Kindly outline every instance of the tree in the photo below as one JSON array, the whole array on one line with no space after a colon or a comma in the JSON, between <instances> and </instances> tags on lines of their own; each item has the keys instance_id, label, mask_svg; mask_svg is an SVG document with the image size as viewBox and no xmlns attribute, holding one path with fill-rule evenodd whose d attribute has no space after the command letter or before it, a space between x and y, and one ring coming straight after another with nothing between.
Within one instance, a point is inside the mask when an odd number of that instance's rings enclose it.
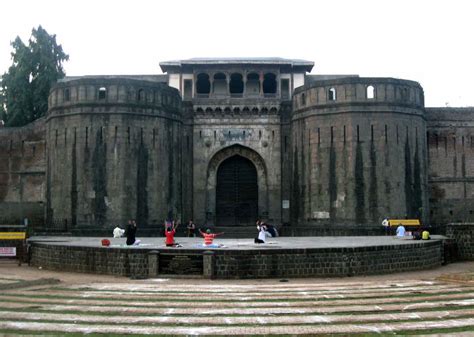
<instances>
[{"instance_id":1,"label":"tree","mask_svg":"<svg viewBox=\"0 0 474 337\"><path fill-rule=\"evenodd\" d=\"M4 73L1 79L0 94L0 118L5 121L6 126L21 126L31 122L40 117L46 114L48 107L48 97L51 86L59 79L63 78L65 74L62 64L62 62L69 60L69 56L63 52L62 46L57 44L55 35L50 35L40 25L37 29L33 28L32 33L27 46L18 36L11 44L13 51L11 55L13 62L6 73Z\"/></svg>"}]
</instances>

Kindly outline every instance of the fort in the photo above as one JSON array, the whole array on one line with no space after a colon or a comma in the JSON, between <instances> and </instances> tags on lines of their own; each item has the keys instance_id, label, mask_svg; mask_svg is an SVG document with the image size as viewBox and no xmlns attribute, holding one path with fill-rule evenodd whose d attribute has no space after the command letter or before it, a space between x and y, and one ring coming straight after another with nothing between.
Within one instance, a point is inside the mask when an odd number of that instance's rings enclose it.
<instances>
[{"instance_id":1,"label":"fort","mask_svg":"<svg viewBox=\"0 0 474 337\"><path fill-rule=\"evenodd\" d=\"M231 232L254 225L256 218L263 218L272 224L282 225L286 235L380 235L382 218L418 218L443 235L445 224L474 222L474 108L425 108L423 88L417 82L392 78L365 78L354 75L311 75L312 61L276 58L198 58L159 63L164 75L65 77L50 90L48 115L22 128L0 128L0 210L2 223L17 223L26 216L35 230L45 232L61 231L77 235L102 235L131 218L136 218L142 235L154 233L166 218L193 219L197 224L224 228Z\"/></svg>"}]
</instances>

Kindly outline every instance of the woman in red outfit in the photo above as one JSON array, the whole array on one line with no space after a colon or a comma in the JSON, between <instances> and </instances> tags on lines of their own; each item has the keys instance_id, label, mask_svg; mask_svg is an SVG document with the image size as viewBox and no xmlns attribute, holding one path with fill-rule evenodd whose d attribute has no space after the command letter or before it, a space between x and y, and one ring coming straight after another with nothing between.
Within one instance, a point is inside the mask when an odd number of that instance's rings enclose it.
<instances>
[{"instance_id":1,"label":"woman in red outfit","mask_svg":"<svg viewBox=\"0 0 474 337\"><path fill-rule=\"evenodd\" d=\"M178 245L179 244L175 243L174 238L176 232L176 228L177 228L179 223L177 223L173 222L173 224L171 227L167 227L165 233L166 238L165 243L167 247L171 247L178 246Z\"/></svg>"}]
</instances>

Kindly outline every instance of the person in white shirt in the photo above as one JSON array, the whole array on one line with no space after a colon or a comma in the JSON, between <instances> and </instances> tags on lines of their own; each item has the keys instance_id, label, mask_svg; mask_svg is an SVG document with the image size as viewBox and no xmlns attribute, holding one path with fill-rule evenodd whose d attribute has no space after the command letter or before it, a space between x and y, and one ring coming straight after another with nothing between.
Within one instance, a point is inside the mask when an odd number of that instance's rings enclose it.
<instances>
[{"instance_id":1,"label":"person in white shirt","mask_svg":"<svg viewBox=\"0 0 474 337\"><path fill-rule=\"evenodd\" d=\"M123 236L125 231L125 230L120 228L120 227L117 226L113 231L113 237L115 238L119 238Z\"/></svg>"},{"instance_id":2,"label":"person in white shirt","mask_svg":"<svg viewBox=\"0 0 474 337\"><path fill-rule=\"evenodd\" d=\"M405 236L405 227L403 225L399 225L397 228L396 232L396 236L399 237L401 237Z\"/></svg>"},{"instance_id":3,"label":"person in white shirt","mask_svg":"<svg viewBox=\"0 0 474 337\"><path fill-rule=\"evenodd\" d=\"M258 221L257 222L258 237L256 238L255 238L254 242L258 244L263 243L265 243L267 234L266 229L266 228L262 222Z\"/></svg>"}]
</instances>

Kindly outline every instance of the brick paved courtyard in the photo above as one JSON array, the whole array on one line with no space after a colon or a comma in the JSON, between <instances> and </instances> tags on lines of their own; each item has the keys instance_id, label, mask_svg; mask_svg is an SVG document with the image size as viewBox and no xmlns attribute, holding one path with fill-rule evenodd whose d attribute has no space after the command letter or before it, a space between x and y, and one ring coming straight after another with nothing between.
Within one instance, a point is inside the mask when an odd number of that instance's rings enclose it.
<instances>
[{"instance_id":1,"label":"brick paved courtyard","mask_svg":"<svg viewBox=\"0 0 474 337\"><path fill-rule=\"evenodd\" d=\"M212 281L200 279L164 279L132 280L127 278L97 275L53 272L31 267L18 267L12 262L0 261L0 335L8 336L18 334L76 335L85 333L92 335L298 335L306 334L315 335L339 334L384 335L425 334L470 336L474 335L474 262L458 263L428 271L369 277L335 278L241 280L237 281Z\"/></svg>"}]
</instances>

